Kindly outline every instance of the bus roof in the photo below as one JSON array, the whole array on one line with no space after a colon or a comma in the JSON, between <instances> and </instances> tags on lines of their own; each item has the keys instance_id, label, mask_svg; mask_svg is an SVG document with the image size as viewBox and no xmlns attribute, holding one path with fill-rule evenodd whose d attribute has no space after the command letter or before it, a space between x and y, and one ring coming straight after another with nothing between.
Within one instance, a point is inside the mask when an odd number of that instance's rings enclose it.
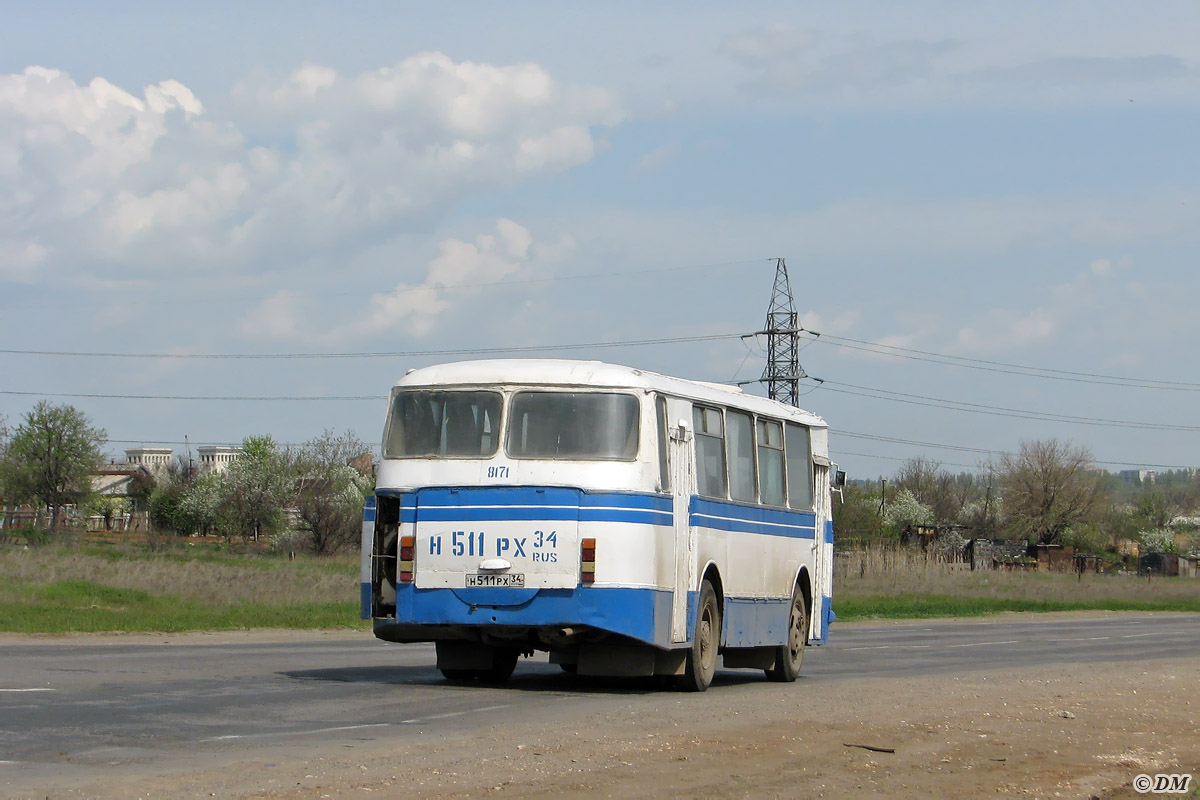
<instances>
[{"instance_id":1,"label":"bus roof","mask_svg":"<svg viewBox=\"0 0 1200 800\"><path fill-rule=\"evenodd\" d=\"M459 386L501 385L506 386L546 386L638 389L663 393L747 410L802 422L811 427L828 427L823 419L813 413L765 398L742 393L739 387L671 377L648 371L596 361L548 359L492 359L449 363L412 370L396 383L396 387Z\"/></svg>"}]
</instances>

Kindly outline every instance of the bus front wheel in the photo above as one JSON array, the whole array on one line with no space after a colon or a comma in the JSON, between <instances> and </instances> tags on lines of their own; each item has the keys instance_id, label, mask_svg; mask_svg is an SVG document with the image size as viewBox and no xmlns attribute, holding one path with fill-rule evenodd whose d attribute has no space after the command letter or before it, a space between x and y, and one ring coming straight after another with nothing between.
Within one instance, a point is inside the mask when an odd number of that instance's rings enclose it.
<instances>
[{"instance_id":1,"label":"bus front wheel","mask_svg":"<svg viewBox=\"0 0 1200 800\"><path fill-rule=\"evenodd\" d=\"M720 644L721 628L721 613L715 592L709 580L704 580L701 585L698 600L697 613L692 645L687 654L684 674L677 677L677 686L685 691L702 692L709 687L715 674L717 657Z\"/></svg>"}]
</instances>

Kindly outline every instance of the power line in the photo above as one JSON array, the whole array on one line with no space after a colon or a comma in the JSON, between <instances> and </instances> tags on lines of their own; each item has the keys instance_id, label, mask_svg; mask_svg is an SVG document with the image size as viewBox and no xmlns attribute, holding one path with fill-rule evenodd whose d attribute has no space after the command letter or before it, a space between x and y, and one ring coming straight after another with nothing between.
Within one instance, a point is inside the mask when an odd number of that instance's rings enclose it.
<instances>
[{"instance_id":1,"label":"power line","mask_svg":"<svg viewBox=\"0 0 1200 800\"><path fill-rule=\"evenodd\" d=\"M373 401L380 402L386 399L386 395L348 396L209 396L187 395L146 395L124 394L40 392L5 390L0 390L0 394L9 395L44 397L61 397L95 399L161 400L176 401L261 401L273 402L278 401Z\"/></svg>"},{"instance_id":2,"label":"power line","mask_svg":"<svg viewBox=\"0 0 1200 800\"><path fill-rule=\"evenodd\" d=\"M1136 388L1158 389L1180 391L1200 391L1200 383L1194 383L1133 378L1095 373L1078 372L957 356L929 351L906 348L827 334L815 334L821 338L813 338L812 342L881 355L979 370L1064 381Z\"/></svg>"},{"instance_id":3,"label":"power line","mask_svg":"<svg viewBox=\"0 0 1200 800\"><path fill-rule=\"evenodd\" d=\"M902 462L910 459L903 457L887 456L876 454L869 454L846 451L839 451L834 455L846 455L867 458ZM978 465L972 465L949 462L940 462L947 466L954 466L966 469L973 469L978 468Z\"/></svg>"},{"instance_id":4,"label":"power line","mask_svg":"<svg viewBox=\"0 0 1200 800\"><path fill-rule=\"evenodd\" d=\"M826 380L820 385L824 390L868 398L942 409L1007 417L1074 424L1135 429L1192 432L1200 432L1200 426L1191 426L1084 417L985 405L899 392ZM849 387L840 389L836 386Z\"/></svg>"},{"instance_id":5,"label":"power line","mask_svg":"<svg viewBox=\"0 0 1200 800\"><path fill-rule=\"evenodd\" d=\"M133 353L0 349L0 354L94 358L171 359L257 360L268 359L348 359L475 355L617 348L739 339L743 335L734 333L651 339L548 345L515 346L484 348L378 352L306 353L253 354L245 353L208 354L184 353Z\"/></svg>"},{"instance_id":6,"label":"power line","mask_svg":"<svg viewBox=\"0 0 1200 800\"><path fill-rule=\"evenodd\" d=\"M948 445L901 438L859 433L845 430L831 430L830 437L843 436L851 438L890 443L950 450L966 453L974 453L986 455L1004 455L1006 451L967 447L958 445Z\"/></svg>"},{"instance_id":7,"label":"power line","mask_svg":"<svg viewBox=\"0 0 1200 800\"><path fill-rule=\"evenodd\" d=\"M986 455L1016 455L1010 451L975 448L958 445L951 445L878 435L861 433L843 430L832 430L830 434L833 439L840 436L857 439L949 450L967 453L974 453ZM1195 465L1158 464L1134 461L1113 461L1093 459L1092 463L1099 465L1167 469L1190 469Z\"/></svg>"}]
</instances>

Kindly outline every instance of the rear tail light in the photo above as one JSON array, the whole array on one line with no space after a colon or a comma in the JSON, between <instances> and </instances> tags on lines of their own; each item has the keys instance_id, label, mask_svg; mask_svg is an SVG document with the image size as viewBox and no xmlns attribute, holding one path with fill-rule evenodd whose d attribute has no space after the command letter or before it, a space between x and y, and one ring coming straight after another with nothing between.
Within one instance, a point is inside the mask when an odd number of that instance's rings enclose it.
<instances>
[{"instance_id":1,"label":"rear tail light","mask_svg":"<svg viewBox=\"0 0 1200 800\"><path fill-rule=\"evenodd\" d=\"M415 543L415 536L400 536L398 572L398 583L413 583Z\"/></svg>"},{"instance_id":2,"label":"rear tail light","mask_svg":"<svg viewBox=\"0 0 1200 800\"><path fill-rule=\"evenodd\" d=\"M596 540L593 538L583 538L581 544L581 558L580 579L582 584L589 584L594 582L595 578L595 556Z\"/></svg>"}]
</instances>

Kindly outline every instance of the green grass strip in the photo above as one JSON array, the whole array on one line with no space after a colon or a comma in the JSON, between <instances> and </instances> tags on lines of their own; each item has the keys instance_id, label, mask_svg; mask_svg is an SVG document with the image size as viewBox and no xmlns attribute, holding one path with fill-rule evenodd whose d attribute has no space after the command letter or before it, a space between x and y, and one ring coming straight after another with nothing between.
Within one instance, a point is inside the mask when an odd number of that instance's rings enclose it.
<instances>
[{"instance_id":1,"label":"green grass strip","mask_svg":"<svg viewBox=\"0 0 1200 800\"><path fill-rule=\"evenodd\" d=\"M327 628L367 629L368 623L358 619L359 607L356 602L313 603L282 606L267 606L251 604L210 604L168 595L153 595L141 590L117 588L85 580L69 580L50 584L25 583L7 586L0 597L0 631L22 633L221 631L254 628L312 629Z\"/></svg>"},{"instance_id":2,"label":"green grass strip","mask_svg":"<svg viewBox=\"0 0 1200 800\"><path fill-rule=\"evenodd\" d=\"M1200 598L1149 600L1100 599L1096 600L1041 600L1010 598L978 598L943 595L922 595L909 594L896 596L850 597L834 597L833 606L839 621L866 619L915 619L945 617L974 617L1003 612L1042 612L1095 610L1118 611L1167 611L1200 612Z\"/></svg>"}]
</instances>

